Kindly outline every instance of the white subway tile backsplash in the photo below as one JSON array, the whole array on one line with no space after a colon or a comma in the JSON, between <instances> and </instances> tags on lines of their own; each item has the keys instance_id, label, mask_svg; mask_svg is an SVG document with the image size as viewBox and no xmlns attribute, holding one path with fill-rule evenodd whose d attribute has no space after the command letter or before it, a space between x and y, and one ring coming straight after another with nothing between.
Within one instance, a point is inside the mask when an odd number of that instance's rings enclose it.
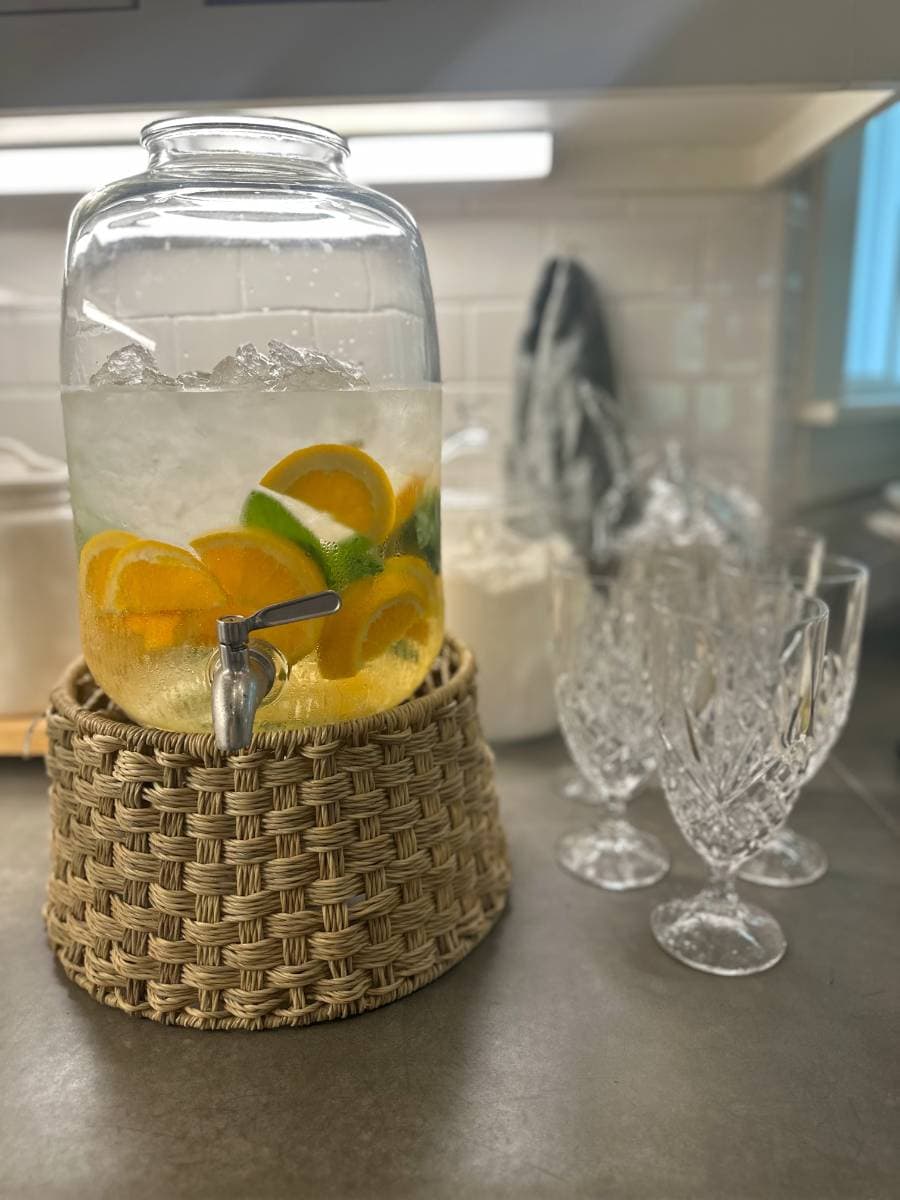
<instances>
[{"instance_id":1,"label":"white subway tile backsplash","mask_svg":"<svg viewBox=\"0 0 900 1200\"><path fill-rule=\"evenodd\" d=\"M666 295L671 296L689 296L694 291L702 229L700 221L659 219L641 222L600 220L555 222L551 227L550 247L553 253L577 258L592 272L602 292L620 296Z\"/></svg>"},{"instance_id":2,"label":"white subway tile backsplash","mask_svg":"<svg viewBox=\"0 0 900 1200\"><path fill-rule=\"evenodd\" d=\"M486 382L508 381L513 378L517 361L520 341L525 327L527 316L525 307L521 304L494 304L474 303L468 310L467 345L469 353L467 377Z\"/></svg>"},{"instance_id":3,"label":"white subway tile backsplash","mask_svg":"<svg viewBox=\"0 0 900 1200\"><path fill-rule=\"evenodd\" d=\"M436 316L439 338L442 380L447 381L459 381L467 379L465 343L465 312L461 304L449 302L436 304Z\"/></svg>"},{"instance_id":4,"label":"white subway tile backsplash","mask_svg":"<svg viewBox=\"0 0 900 1200\"><path fill-rule=\"evenodd\" d=\"M57 313L23 312L15 316L0 314L0 384L51 385L59 382L59 317Z\"/></svg>"},{"instance_id":5,"label":"white subway tile backsplash","mask_svg":"<svg viewBox=\"0 0 900 1200\"><path fill-rule=\"evenodd\" d=\"M301 310L306 309L366 312L372 305L370 281L365 257L355 252L355 247L347 247L352 252L344 253L320 242L313 242L295 250L282 249L277 241L258 248L244 248L239 251L240 301L233 311Z\"/></svg>"},{"instance_id":6,"label":"white subway tile backsplash","mask_svg":"<svg viewBox=\"0 0 900 1200\"><path fill-rule=\"evenodd\" d=\"M66 457L60 396L57 388L28 388L20 386L14 388L0 387L0 436L12 437L24 442L36 451L62 459Z\"/></svg>"},{"instance_id":7,"label":"white subway tile backsplash","mask_svg":"<svg viewBox=\"0 0 900 1200\"><path fill-rule=\"evenodd\" d=\"M314 316L315 344L324 351L339 358L362 364L371 380L386 386L409 382L404 370L411 369L413 378L420 379L425 372L423 326L421 320L406 313L387 311L367 314L363 319L356 313L319 313Z\"/></svg>"},{"instance_id":8,"label":"white subway tile backsplash","mask_svg":"<svg viewBox=\"0 0 900 1200\"><path fill-rule=\"evenodd\" d=\"M776 306L772 298L762 295L751 296L730 296L711 303L708 342L710 352L708 366L712 374L723 375L750 376L772 371L776 348Z\"/></svg>"},{"instance_id":9,"label":"white subway tile backsplash","mask_svg":"<svg viewBox=\"0 0 900 1200\"><path fill-rule=\"evenodd\" d=\"M171 312L173 293L177 298L179 312L194 314L216 314L242 311L242 303L239 249L223 249L214 257L202 249L182 248L124 255L117 263L118 315L168 316Z\"/></svg>"},{"instance_id":10,"label":"white subway tile backsplash","mask_svg":"<svg viewBox=\"0 0 900 1200\"><path fill-rule=\"evenodd\" d=\"M709 306L702 302L683 302L667 300L624 300L616 309L617 321L621 334L625 370L638 375L675 375L696 376L708 369L710 353L708 344Z\"/></svg>"},{"instance_id":11,"label":"white subway tile backsplash","mask_svg":"<svg viewBox=\"0 0 900 1200\"><path fill-rule=\"evenodd\" d=\"M481 219L448 220L425 220L422 232L430 267L434 294L440 299L495 299L518 298L529 294L536 284L539 270L545 258L548 243L545 229L539 221Z\"/></svg>"},{"instance_id":12,"label":"white subway tile backsplash","mask_svg":"<svg viewBox=\"0 0 900 1200\"><path fill-rule=\"evenodd\" d=\"M515 398L515 389L512 383L501 384L475 383L451 383L446 383L443 389L443 418L445 432L452 432L474 421L486 424L495 434L498 444L505 444L511 436Z\"/></svg>"},{"instance_id":13,"label":"white subway tile backsplash","mask_svg":"<svg viewBox=\"0 0 900 1200\"><path fill-rule=\"evenodd\" d=\"M708 434L718 436L730 434L733 429L735 420L735 390L737 385L732 381L708 381L698 384L695 391L695 404L696 426L700 434Z\"/></svg>"},{"instance_id":14,"label":"white subway tile backsplash","mask_svg":"<svg viewBox=\"0 0 900 1200\"><path fill-rule=\"evenodd\" d=\"M782 199L774 194L762 196L760 203L736 205L732 211L720 215L709 223L705 232L700 263L700 283L704 291L729 296L748 292L771 291L778 286L780 267L777 255L771 253L772 246L777 244L784 208Z\"/></svg>"},{"instance_id":15,"label":"white subway tile backsplash","mask_svg":"<svg viewBox=\"0 0 900 1200\"><path fill-rule=\"evenodd\" d=\"M0 218L0 288L33 296L43 297L54 301L58 300L62 283L64 260L65 224L45 229L21 228L13 224L8 225Z\"/></svg>"},{"instance_id":16,"label":"white subway tile backsplash","mask_svg":"<svg viewBox=\"0 0 900 1200\"><path fill-rule=\"evenodd\" d=\"M634 383L629 392L629 401L624 409L628 413L634 413L637 422L644 430L657 432L669 436L675 431L683 428L690 423L690 394L688 385L680 381L664 379L644 379Z\"/></svg>"},{"instance_id":17,"label":"white subway tile backsplash","mask_svg":"<svg viewBox=\"0 0 900 1200\"><path fill-rule=\"evenodd\" d=\"M604 292L628 407L642 439L652 443L677 435L712 453L745 457L762 473L776 417L771 386L777 355L777 308L783 269L802 274L804 263L782 262L784 224L795 217L791 198L775 192L670 194L590 192L582 180L569 185L564 162L556 176L538 183L405 189L403 197L420 223L435 294L447 412L453 414L464 401L509 431L517 347L542 267L553 254L574 255L589 269ZM320 340L324 348L349 359L372 359L375 374L390 374L410 329L401 264L385 274L381 249L340 265L334 253L289 254L235 249L211 259L188 249L140 263L140 272L122 262L107 288L97 281L97 301L113 311L124 302L146 314L136 326L158 340L161 365L168 370L205 369L248 339L262 346L271 337L297 344ZM56 380L56 313L0 312L0 418L57 454L62 447L57 404L49 408L44 388ZM5 291L56 300L61 277L66 208L0 203L0 296ZM185 318L174 327L169 319L173 289ZM361 321L359 313L374 310L378 319Z\"/></svg>"},{"instance_id":18,"label":"white subway tile backsplash","mask_svg":"<svg viewBox=\"0 0 900 1200\"><path fill-rule=\"evenodd\" d=\"M223 357L233 354L239 345L250 342L263 350L269 340L276 339L295 346L315 345L315 334L312 314L305 312L216 316L187 316L175 323L174 335L175 363L173 369L176 373L193 370L209 370Z\"/></svg>"}]
</instances>

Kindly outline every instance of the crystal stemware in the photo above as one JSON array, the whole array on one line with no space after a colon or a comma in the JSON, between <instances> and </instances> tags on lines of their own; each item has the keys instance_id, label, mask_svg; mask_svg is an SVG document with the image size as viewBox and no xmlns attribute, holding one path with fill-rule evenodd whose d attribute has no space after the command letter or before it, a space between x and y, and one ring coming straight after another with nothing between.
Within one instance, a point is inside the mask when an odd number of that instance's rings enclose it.
<instances>
[{"instance_id":1,"label":"crystal stemware","mask_svg":"<svg viewBox=\"0 0 900 1200\"><path fill-rule=\"evenodd\" d=\"M599 803L599 798L590 783L576 766L572 765L564 768L560 771L558 781L558 793L561 798L568 801L592 805Z\"/></svg>"},{"instance_id":2,"label":"crystal stemware","mask_svg":"<svg viewBox=\"0 0 900 1200\"><path fill-rule=\"evenodd\" d=\"M671 900L654 909L650 926L661 947L688 966L720 975L744 975L767 969L781 959L787 944L774 917L737 896L735 873L785 821L812 752L827 619L826 604L787 586L730 578L720 594L691 610L656 599L651 644L651 683L659 731L658 770L664 793L679 830L710 868L710 884L690 900Z\"/></svg>"},{"instance_id":3,"label":"crystal stemware","mask_svg":"<svg viewBox=\"0 0 900 1200\"><path fill-rule=\"evenodd\" d=\"M828 605L829 615L822 679L817 702L816 742L803 783L807 782L818 773L842 733L848 717L856 684L868 585L868 570L863 564L845 557L827 556L822 561L815 593ZM792 887L814 882L827 871L827 857L823 848L814 840L799 834L786 825L739 871L742 879L767 886Z\"/></svg>"},{"instance_id":4,"label":"crystal stemware","mask_svg":"<svg viewBox=\"0 0 900 1200\"><path fill-rule=\"evenodd\" d=\"M554 627L553 650L556 698L563 735L575 764L595 792L602 815L592 826L564 835L557 847L558 863L577 877L610 890L623 890L655 884L669 869L669 854L657 838L634 827L626 816L627 804L654 771L651 711L642 664L648 591L636 585L639 577L624 564L604 570L593 569L575 560L554 564Z\"/></svg>"}]
</instances>

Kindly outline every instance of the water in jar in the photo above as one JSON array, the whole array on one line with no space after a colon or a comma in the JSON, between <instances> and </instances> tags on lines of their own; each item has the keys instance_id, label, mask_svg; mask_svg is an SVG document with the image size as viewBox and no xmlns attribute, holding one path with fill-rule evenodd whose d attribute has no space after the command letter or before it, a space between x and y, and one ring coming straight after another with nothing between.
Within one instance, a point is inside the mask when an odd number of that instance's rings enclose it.
<instances>
[{"instance_id":1,"label":"water in jar","mask_svg":"<svg viewBox=\"0 0 900 1200\"><path fill-rule=\"evenodd\" d=\"M179 732L211 729L209 671L216 646L216 618L332 587L342 595L342 609L338 615L265 631L264 640L275 649L280 681L257 714L257 726L297 727L360 717L400 703L419 685L440 646L443 627L439 532L440 386L381 389L335 375L333 387L321 369L308 377L314 386L270 390L271 382L233 368L223 387L210 375L159 381L133 346L120 353L119 370L100 370L87 388L64 390L63 401L78 546L82 641L86 659L97 681L134 720ZM127 375L121 374L122 355L130 356Z\"/></svg>"}]
</instances>

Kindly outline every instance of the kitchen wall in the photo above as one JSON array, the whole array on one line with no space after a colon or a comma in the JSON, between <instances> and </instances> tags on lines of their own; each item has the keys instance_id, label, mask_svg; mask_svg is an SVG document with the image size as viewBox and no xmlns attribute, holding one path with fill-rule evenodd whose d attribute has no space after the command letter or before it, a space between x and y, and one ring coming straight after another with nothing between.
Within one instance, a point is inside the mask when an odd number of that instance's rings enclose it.
<instances>
[{"instance_id":1,"label":"kitchen wall","mask_svg":"<svg viewBox=\"0 0 900 1200\"><path fill-rule=\"evenodd\" d=\"M722 464L721 472L764 496L771 490L770 463L776 416L778 326L783 278L781 263L787 197L781 192L669 194L610 192L545 182L509 185L404 189L396 193L419 219L429 256L436 301L450 421L461 396L483 397L502 427L511 411L516 345L542 263L552 254L575 255L592 271L606 301L627 404L637 436L644 445L675 435ZM63 240L71 200L42 197L0 201L0 433L14 434L51 453L62 452L56 365L57 310Z\"/></svg>"}]
</instances>

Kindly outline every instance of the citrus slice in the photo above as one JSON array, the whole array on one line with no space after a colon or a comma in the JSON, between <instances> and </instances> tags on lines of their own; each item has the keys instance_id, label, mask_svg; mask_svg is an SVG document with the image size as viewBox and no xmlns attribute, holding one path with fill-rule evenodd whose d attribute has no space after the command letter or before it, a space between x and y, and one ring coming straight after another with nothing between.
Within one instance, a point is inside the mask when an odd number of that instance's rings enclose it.
<instances>
[{"instance_id":1,"label":"citrus slice","mask_svg":"<svg viewBox=\"0 0 900 1200\"><path fill-rule=\"evenodd\" d=\"M428 592L419 574L397 559L386 561L384 572L375 577L359 579L349 585L343 593L341 611L329 619L323 632L318 651L319 666L323 677L330 679L349 678L403 637L409 628L426 616L429 602Z\"/></svg>"},{"instance_id":2,"label":"citrus slice","mask_svg":"<svg viewBox=\"0 0 900 1200\"><path fill-rule=\"evenodd\" d=\"M253 490L248 496L241 513L241 523L245 526L264 529L297 544L327 573L327 557L320 540L273 496L261 491Z\"/></svg>"},{"instance_id":3,"label":"citrus slice","mask_svg":"<svg viewBox=\"0 0 900 1200\"><path fill-rule=\"evenodd\" d=\"M386 562L395 564L395 568L401 568L416 578L423 589L426 597L426 608L425 615L410 626L404 635L414 642L419 643L426 642L431 632L431 622L435 619L443 620L443 597L439 579L423 559L415 555L402 555L391 558Z\"/></svg>"},{"instance_id":4,"label":"citrus slice","mask_svg":"<svg viewBox=\"0 0 900 1200\"><path fill-rule=\"evenodd\" d=\"M116 553L110 565L104 591L103 604L107 611L130 614L143 614L167 612L195 612L221 606L226 600L224 591L200 561L182 547L151 540L135 540Z\"/></svg>"},{"instance_id":5,"label":"citrus slice","mask_svg":"<svg viewBox=\"0 0 900 1200\"><path fill-rule=\"evenodd\" d=\"M417 475L412 477L397 491L396 498L395 518L391 532L396 534L407 522L413 515L424 494L425 481L423 477Z\"/></svg>"},{"instance_id":6,"label":"citrus slice","mask_svg":"<svg viewBox=\"0 0 900 1200\"><path fill-rule=\"evenodd\" d=\"M265 606L323 590L326 585L321 568L305 551L291 541L262 528L243 528L211 532L194 540L192 545L204 565L226 594L229 613L246 616ZM292 663L309 653L318 641L325 618L278 627L261 632L259 636L277 646Z\"/></svg>"},{"instance_id":7,"label":"citrus slice","mask_svg":"<svg viewBox=\"0 0 900 1200\"><path fill-rule=\"evenodd\" d=\"M134 535L123 530L107 529L93 536L83 546L79 560L79 592L82 597L97 604L102 604L111 564L117 553L124 548L140 540Z\"/></svg>"},{"instance_id":8,"label":"citrus slice","mask_svg":"<svg viewBox=\"0 0 900 1200\"><path fill-rule=\"evenodd\" d=\"M126 614L123 618L125 628L141 637L145 651L153 651L166 649L181 641L191 640L190 619L180 612L158 612L160 613Z\"/></svg>"},{"instance_id":9,"label":"citrus slice","mask_svg":"<svg viewBox=\"0 0 900 1200\"><path fill-rule=\"evenodd\" d=\"M378 544L383 541L394 526L396 511L396 502L392 486L386 473L378 462L359 448L347 445L322 443L299 449L286 456L262 477L261 486L300 501L317 510L328 514L341 524Z\"/></svg>"}]
</instances>

